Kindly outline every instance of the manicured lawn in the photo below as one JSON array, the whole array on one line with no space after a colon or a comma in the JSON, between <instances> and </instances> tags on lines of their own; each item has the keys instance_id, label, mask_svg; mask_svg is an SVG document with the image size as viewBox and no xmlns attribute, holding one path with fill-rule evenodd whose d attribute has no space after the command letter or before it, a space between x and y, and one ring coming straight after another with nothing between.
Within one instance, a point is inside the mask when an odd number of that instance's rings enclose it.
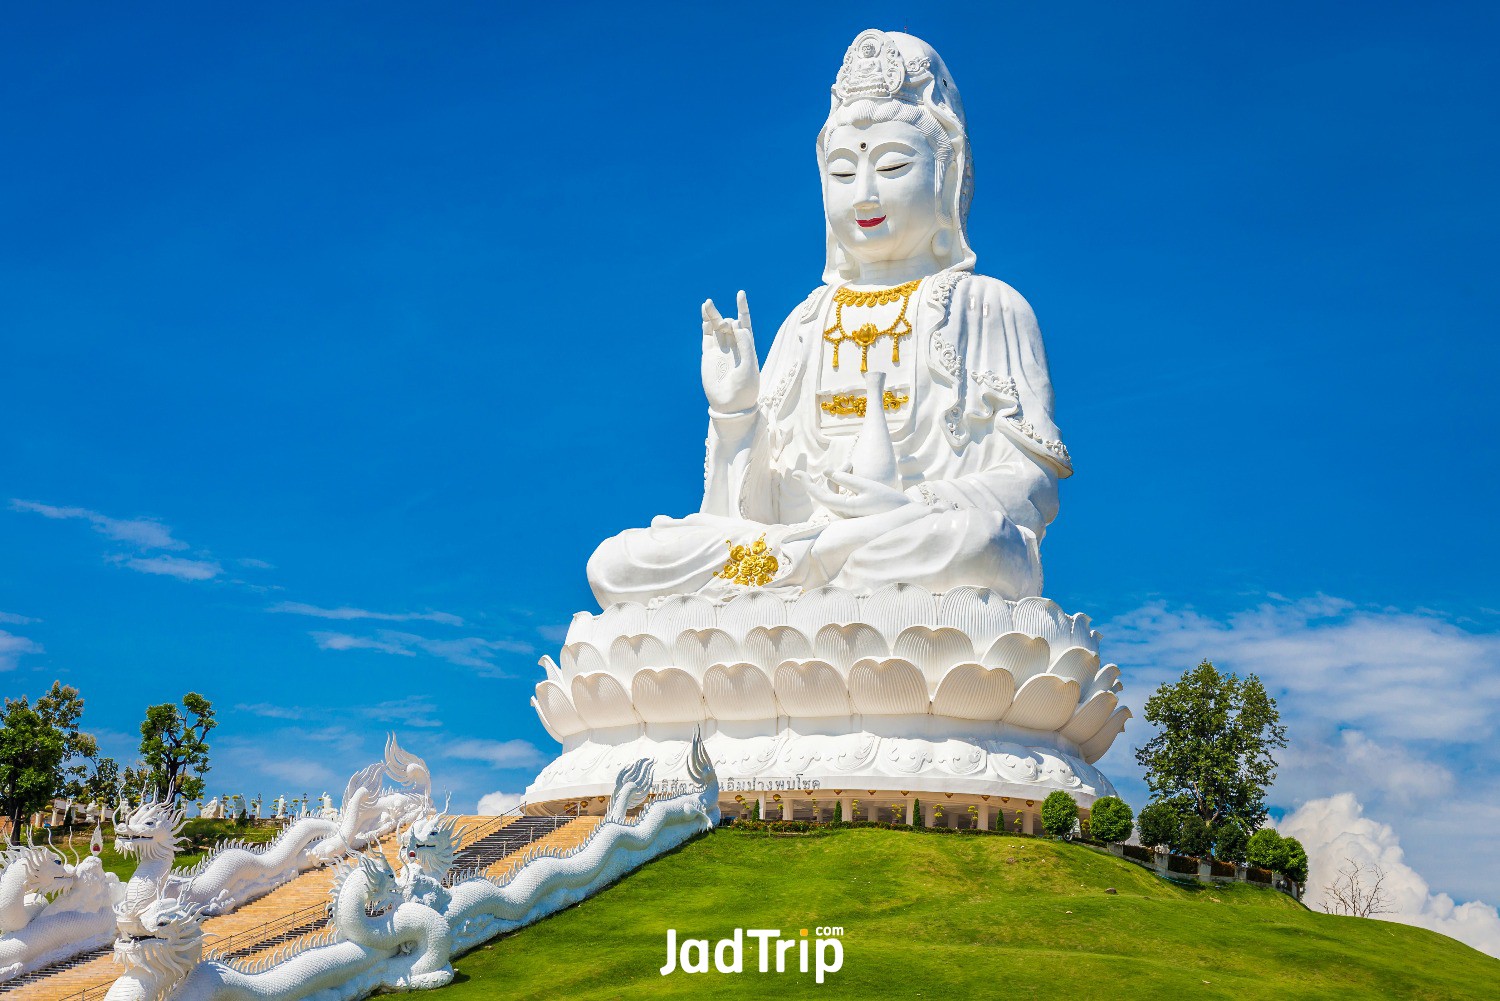
<instances>
[{"instance_id":1,"label":"manicured lawn","mask_svg":"<svg viewBox=\"0 0 1500 1001\"><path fill-rule=\"evenodd\" d=\"M687 998L737 994L761 997L1003 999L1102 997L1111 999L1210 998L1494 998L1500 983L1500 962L1434 933L1401 925L1313 913L1280 893L1246 886L1183 887L1081 846L1013 836L972 837L857 829L797 836L727 830L698 839L583 904L474 952L456 964L460 977L436 999ZM746 940L744 974L658 974L666 958L666 929L714 943L739 927L780 929L784 938L827 925L843 925L844 968L816 987L810 973L759 974L754 942Z\"/></svg>"}]
</instances>

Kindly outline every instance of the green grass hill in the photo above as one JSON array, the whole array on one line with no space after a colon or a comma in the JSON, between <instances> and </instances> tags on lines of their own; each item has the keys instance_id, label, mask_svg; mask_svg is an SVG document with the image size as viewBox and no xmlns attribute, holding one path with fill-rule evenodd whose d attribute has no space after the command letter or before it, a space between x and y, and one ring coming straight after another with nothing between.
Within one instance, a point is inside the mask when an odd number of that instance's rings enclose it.
<instances>
[{"instance_id":1,"label":"green grass hill","mask_svg":"<svg viewBox=\"0 0 1500 1001\"><path fill-rule=\"evenodd\" d=\"M761 997L988 999L1362 998L1383 999L1494 998L1500 986L1500 962L1446 937L1402 924L1315 914L1279 892L1242 885L1181 886L1084 846L1017 836L961 836L855 828L792 836L730 829L697 839L578 906L482 948L457 962L458 978L436 1000ZM780 929L783 937L842 925L843 967L818 987L809 973L759 974L753 942L746 940L743 974L658 974L666 956L666 929L714 943L739 927Z\"/></svg>"}]
</instances>

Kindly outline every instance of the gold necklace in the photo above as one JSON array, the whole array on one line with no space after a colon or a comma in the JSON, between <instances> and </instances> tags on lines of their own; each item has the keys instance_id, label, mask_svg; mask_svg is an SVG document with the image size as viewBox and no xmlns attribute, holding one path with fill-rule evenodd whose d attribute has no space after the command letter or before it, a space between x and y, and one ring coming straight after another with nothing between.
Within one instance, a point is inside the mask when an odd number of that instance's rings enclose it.
<instances>
[{"instance_id":1,"label":"gold necklace","mask_svg":"<svg viewBox=\"0 0 1500 1001\"><path fill-rule=\"evenodd\" d=\"M845 286L835 290L834 299L836 306L835 325L824 331L824 339L833 345L832 366L835 371L839 369L839 347L844 340L853 341L861 350L861 373L868 372L868 351L881 337L890 337L892 341L892 365L900 363L899 345L901 339L913 333L912 325L906 318L912 296L921 283L919 278L891 288L868 291L856 291ZM849 332L844 327L842 317L843 306L870 307L889 304L899 299L901 303L900 311L893 322L883 329L872 323L866 323Z\"/></svg>"}]
</instances>

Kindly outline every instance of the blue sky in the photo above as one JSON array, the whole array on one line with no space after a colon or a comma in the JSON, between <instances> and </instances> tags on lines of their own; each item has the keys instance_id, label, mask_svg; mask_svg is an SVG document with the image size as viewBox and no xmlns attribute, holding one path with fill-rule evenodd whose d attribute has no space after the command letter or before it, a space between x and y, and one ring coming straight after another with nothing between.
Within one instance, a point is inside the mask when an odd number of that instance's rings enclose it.
<instances>
[{"instance_id":1,"label":"blue sky","mask_svg":"<svg viewBox=\"0 0 1500 1001\"><path fill-rule=\"evenodd\" d=\"M458 805L523 786L553 747L527 705L538 655L553 650L573 610L592 606L582 565L604 536L698 504L704 412L697 371L697 303L748 289L764 351L782 317L819 281L823 238L812 144L843 49L861 27L910 28L944 53L969 110L978 181L970 231L982 271L1014 284L1038 311L1059 393L1058 418L1078 467L1044 547L1050 596L1094 615L1138 705L1157 681L1204 658L1267 676L1293 727L1277 807L1349 790L1401 835L1410 862L1454 897L1500 899L1500 873L1476 871L1446 802L1470 797L1500 831L1494 720L1500 701L1495 315L1497 14L1481 6L1261 5L1233 12L1208 5L866 5L854 16L835 6L653 10L602 6L263 5L227 13L192 5L15 10L0 41L0 228L0 687L34 695L57 676L81 688L106 749L128 760L143 706L198 689L221 708L212 791L332 792L393 725L431 758ZM1105 763L1140 805L1133 725Z\"/></svg>"}]
</instances>

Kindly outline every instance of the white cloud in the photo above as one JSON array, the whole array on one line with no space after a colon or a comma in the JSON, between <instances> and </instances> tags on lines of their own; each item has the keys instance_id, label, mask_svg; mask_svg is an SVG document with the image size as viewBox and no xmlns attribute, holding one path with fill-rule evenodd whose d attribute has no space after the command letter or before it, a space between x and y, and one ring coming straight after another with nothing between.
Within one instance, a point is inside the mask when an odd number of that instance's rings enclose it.
<instances>
[{"instance_id":1,"label":"white cloud","mask_svg":"<svg viewBox=\"0 0 1500 1001\"><path fill-rule=\"evenodd\" d=\"M246 568L268 570L275 569L275 566L269 562L263 560L252 558L240 558L235 561L237 565Z\"/></svg>"},{"instance_id":2,"label":"white cloud","mask_svg":"<svg viewBox=\"0 0 1500 1001\"><path fill-rule=\"evenodd\" d=\"M414 652L397 644L382 641L367 637L359 637L343 633L324 631L313 631L311 635L319 649L339 651L358 650L371 650L384 653L405 656L415 656Z\"/></svg>"},{"instance_id":3,"label":"white cloud","mask_svg":"<svg viewBox=\"0 0 1500 1001\"><path fill-rule=\"evenodd\" d=\"M459 666L475 668L488 677L507 677L493 661L498 653L532 653L535 647L526 643L508 640L490 640L478 637L468 637L438 640L402 631L383 629L377 631L374 637L362 637L340 632L316 631L310 633L321 650L368 650L403 656L415 656L420 652Z\"/></svg>"},{"instance_id":4,"label":"white cloud","mask_svg":"<svg viewBox=\"0 0 1500 1001\"><path fill-rule=\"evenodd\" d=\"M443 726L431 699L425 696L411 696L403 699L383 702L376 705L362 708L360 712L364 717L378 722L391 723L416 728L437 728Z\"/></svg>"},{"instance_id":5,"label":"white cloud","mask_svg":"<svg viewBox=\"0 0 1500 1001\"><path fill-rule=\"evenodd\" d=\"M123 559L116 558L112 561L120 563L130 569L143 573L168 576L185 581L198 581L214 579L224 571L219 563L208 560L197 560L165 555L158 556Z\"/></svg>"},{"instance_id":6,"label":"white cloud","mask_svg":"<svg viewBox=\"0 0 1500 1001\"><path fill-rule=\"evenodd\" d=\"M1106 624L1111 656L1126 662L1161 665L1174 676L1205 658L1242 674L1253 673L1298 700L1300 711L1339 726L1355 726L1368 731L1398 731L1408 737L1484 744L1495 734L1500 695L1500 634L1470 632L1436 615L1362 609L1339 599L1324 596L1301 601L1274 600L1220 620L1190 610L1170 610L1161 603L1146 606Z\"/></svg>"},{"instance_id":7,"label":"white cloud","mask_svg":"<svg viewBox=\"0 0 1500 1001\"><path fill-rule=\"evenodd\" d=\"M1385 874L1384 888L1388 893L1392 913L1379 916L1384 919L1427 928L1459 940L1493 956L1500 957L1500 915L1495 907L1476 900L1458 905L1447 893L1432 893L1426 880L1408 864L1399 839L1390 826L1365 817L1362 806L1352 792L1306 802L1277 825L1283 834L1297 838L1308 852L1310 872L1305 903L1317 910L1324 902L1324 890L1348 859L1360 866L1378 866Z\"/></svg>"},{"instance_id":8,"label":"white cloud","mask_svg":"<svg viewBox=\"0 0 1500 1001\"><path fill-rule=\"evenodd\" d=\"M325 608L299 602L284 601L268 607L267 612L293 614L333 620L373 620L399 622L424 621L457 626L464 625L464 620L456 615L439 611L396 613L379 612L353 607Z\"/></svg>"},{"instance_id":9,"label":"white cloud","mask_svg":"<svg viewBox=\"0 0 1500 1001\"><path fill-rule=\"evenodd\" d=\"M89 522L96 531L113 540L148 549L184 550L188 544L173 537L170 527L153 518L118 519L81 507L62 507L13 498L10 504L12 510L35 513L50 519L61 520L81 519Z\"/></svg>"},{"instance_id":10,"label":"white cloud","mask_svg":"<svg viewBox=\"0 0 1500 1001\"><path fill-rule=\"evenodd\" d=\"M252 704L236 704L236 710L267 718L290 720L301 720L307 717L306 711L300 708L284 706L268 703L256 703Z\"/></svg>"},{"instance_id":11,"label":"white cloud","mask_svg":"<svg viewBox=\"0 0 1500 1001\"><path fill-rule=\"evenodd\" d=\"M0 630L0 672L13 670L17 667L20 656L43 652L43 647L32 640L22 636L15 635L4 630Z\"/></svg>"},{"instance_id":12,"label":"white cloud","mask_svg":"<svg viewBox=\"0 0 1500 1001\"><path fill-rule=\"evenodd\" d=\"M0 612L0 623L16 625L24 625L36 623L37 619L13 613Z\"/></svg>"},{"instance_id":13,"label":"white cloud","mask_svg":"<svg viewBox=\"0 0 1500 1001\"><path fill-rule=\"evenodd\" d=\"M517 739L502 741L475 738L453 741L444 750L446 755L453 758L482 761L496 768L511 768L534 767L543 763L546 758L539 749L525 740Z\"/></svg>"},{"instance_id":14,"label":"white cloud","mask_svg":"<svg viewBox=\"0 0 1500 1001\"><path fill-rule=\"evenodd\" d=\"M524 802L524 797L522 793L493 792L484 795L480 798L476 810L476 815L487 816L497 816L505 813Z\"/></svg>"}]
</instances>

